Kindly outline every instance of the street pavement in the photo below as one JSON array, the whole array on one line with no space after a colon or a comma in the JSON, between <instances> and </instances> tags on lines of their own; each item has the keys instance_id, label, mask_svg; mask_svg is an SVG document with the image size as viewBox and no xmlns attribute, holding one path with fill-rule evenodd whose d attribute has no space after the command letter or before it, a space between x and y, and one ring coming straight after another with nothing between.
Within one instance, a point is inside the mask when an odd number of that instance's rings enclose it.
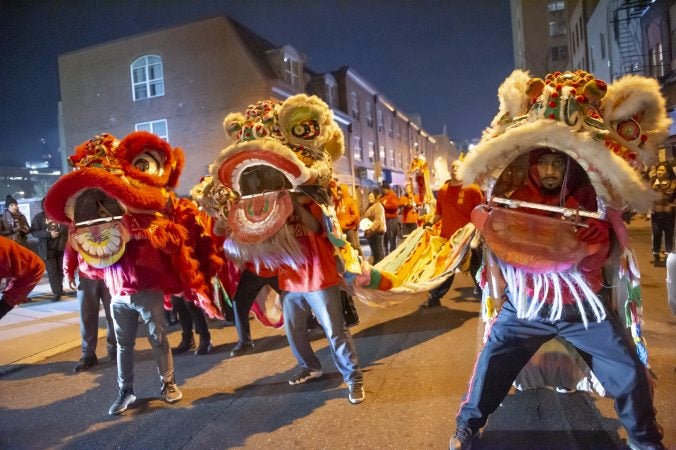
<instances>
[{"instance_id":1,"label":"street pavement","mask_svg":"<svg viewBox=\"0 0 676 450\"><path fill-rule=\"evenodd\" d=\"M51 303L48 284L40 284L32 294L33 302L14 309L0 323L0 449L90 448L279 448L288 449L348 448L445 449L454 427L454 416L470 376L483 328L478 316L479 304L473 295L470 278L460 274L439 308L429 310L419 309L426 296L413 296L398 306L375 309L359 303L360 325L351 328L365 375L366 399L361 405L348 404L346 389L332 361L325 338L319 333L312 342L326 373L321 379L297 386L287 384L296 364L282 332L251 323L257 352L233 359L228 356L237 339L234 328L216 320L210 323L214 348L208 356L185 354L175 357L176 379L185 397L172 406L161 401L159 380L145 333L137 339L135 390L138 400L123 416L109 417L106 411L117 395L115 364L103 362L90 371L74 375L72 370L80 356L79 318L74 297ZM584 393L561 394L545 389L511 393L491 417L476 447L487 449L623 449L626 434L615 416L612 400ZM648 342L652 370L656 376L656 406L668 448L676 448L676 375L673 345L676 319L667 306L664 268L650 265L650 223L639 217L630 228L632 243L640 258L646 322L643 330ZM169 341L175 346L180 340L180 329L173 325ZM105 356L105 340L99 341L98 355Z\"/></svg>"}]
</instances>

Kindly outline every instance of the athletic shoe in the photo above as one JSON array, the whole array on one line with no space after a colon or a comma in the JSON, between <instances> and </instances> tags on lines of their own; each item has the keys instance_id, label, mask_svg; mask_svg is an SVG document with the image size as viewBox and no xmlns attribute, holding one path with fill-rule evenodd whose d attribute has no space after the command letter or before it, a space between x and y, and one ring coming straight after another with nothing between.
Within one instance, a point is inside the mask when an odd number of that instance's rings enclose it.
<instances>
[{"instance_id":1,"label":"athletic shoe","mask_svg":"<svg viewBox=\"0 0 676 450\"><path fill-rule=\"evenodd\" d=\"M449 450L470 450L472 446L472 442L475 435L470 428L462 428L458 428L451 438L449 445Z\"/></svg>"},{"instance_id":2,"label":"athletic shoe","mask_svg":"<svg viewBox=\"0 0 676 450\"><path fill-rule=\"evenodd\" d=\"M640 443L631 439L627 439L627 446L632 450L666 450L666 448L661 442L653 443Z\"/></svg>"},{"instance_id":3,"label":"athletic shoe","mask_svg":"<svg viewBox=\"0 0 676 450\"><path fill-rule=\"evenodd\" d=\"M320 370L314 371L306 368L300 367L291 379L289 379L289 384L296 385L304 383L312 379L320 378L324 373Z\"/></svg>"},{"instance_id":4,"label":"athletic shoe","mask_svg":"<svg viewBox=\"0 0 676 450\"><path fill-rule=\"evenodd\" d=\"M194 339L192 336L188 341L182 339L178 346L173 348L172 349L172 354L179 354L184 353L195 348L195 344Z\"/></svg>"},{"instance_id":5,"label":"athletic shoe","mask_svg":"<svg viewBox=\"0 0 676 450\"><path fill-rule=\"evenodd\" d=\"M254 348L254 344L251 342L238 342L232 350L231 349L230 356L235 357L243 355L249 353L253 352Z\"/></svg>"},{"instance_id":6,"label":"athletic shoe","mask_svg":"<svg viewBox=\"0 0 676 450\"><path fill-rule=\"evenodd\" d=\"M197 348L194 353L196 355L205 355L209 353L212 348L212 346L209 340L200 340L200 342Z\"/></svg>"},{"instance_id":7,"label":"athletic shoe","mask_svg":"<svg viewBox=\"0 0 676 450\"><path fill-rule=\"evenodd\" d=\"M118 415L127 410L130 404L132 404L136 399L132 388L128 388L126 389L121 389L117 399L109 409L109 415Z\"/></svg>"},{"instance_id":8,"label":"athletic shoe","mask_svg":"<svg viewBox=\"0 0 676 450\"><path fill-rule=\"evenodd\" d=\"M74 367L73 371L77 373L85 371L89 369L98 363L96 355L92 356L83 357L80 359L78 364Z\"/></svg>"},{"instance_id":9,"label":"athletic shoe","mask_svg":"<svg viewBox=\"0 0 676 450\"><path fill-rule=\"evenodd\" d=\"M364 401L365 397L365 393L362 381L353 381L355 382L348 383L348 387L349 391L348 395L348 399L351 404L358 404Z\"/></svg>"},{"instance_id":10,"label":"athletic shoe","mask_svg":"<svg viewBox=\"0 0 676 450\"><path fill-rule=\"evenodd\" d=\"M164 394L165 401L169 403L174 403L178 401L182 398L182 393L176 384L174 380L167 382L163 382L161 393Z\"/></svg>"}]
</instances>

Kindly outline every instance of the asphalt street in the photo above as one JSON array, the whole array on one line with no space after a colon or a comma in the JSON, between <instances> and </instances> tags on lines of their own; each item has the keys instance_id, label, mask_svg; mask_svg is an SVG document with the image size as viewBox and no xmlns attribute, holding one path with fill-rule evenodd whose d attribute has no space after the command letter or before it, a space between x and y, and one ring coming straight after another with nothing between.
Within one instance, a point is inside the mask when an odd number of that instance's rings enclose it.
<instances>
[{"instance_id":1,"label":"asphalt street","mask_svg":"<svg viewBox=\"0 0 676 450\"><path fill-rule=\"evenodd\" d=\"M83 449L133 448L138 449L268 448L295 449L381 449L444 449L454 429L454 416L470 376L482 333L478 301L473 295L469 276L457 275L454 288L445 296L439 309L418 309L426 296L416 295L397 306L380 309L358 304L362 323L352 329L365 377L366 402L351 406L322 334L316 334L313 345L324 367L324 377L296 387L287 383L296 365L282 330L268 329L252 322L256 353L234 358L228 356L237 339L234 328L218 322L210 323L214 348L208 356L185 354L175 357L176 379L185 396L180 402L170 406L160 398L160 381L144 334L137 339L135 390L138 400L129 411L118 417L106 414L117 393L115 364L106 362L85 373L74 374L72 370L79 357L79 348L72 348L0 376L0 449L31 449L54 448ZM560 394L547 389L511 393L488 421L476 448L493 449L623 449L626 435L614 413L612 400L585 393ZM640 258L646 322L644 332L649 345L651 367L656 376L656 406L668 448L676 448L676 379L674 351L676 317L670 311L666 302L665 269L650 265L650 229L642 218L631 227L632 242ZM179 328L173 325L169 341L175 346L180 340ZM105 340L99 340L98 355L105 356Z\"/></svg>"}]
</instances>

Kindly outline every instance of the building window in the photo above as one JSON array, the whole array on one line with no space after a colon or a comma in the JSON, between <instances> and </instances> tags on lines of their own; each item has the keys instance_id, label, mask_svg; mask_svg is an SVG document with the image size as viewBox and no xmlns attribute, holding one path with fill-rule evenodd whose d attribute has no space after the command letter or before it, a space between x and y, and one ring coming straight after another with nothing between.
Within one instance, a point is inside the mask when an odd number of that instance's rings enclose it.
<instances>
[{"instance_id":1,"label":"building window","mask_svg":"<svg viewBox=\"0 0 676 450\"><path fill-rule=\"evenodd\" d=\"M135 60L130 66L131 78L132 84L133 100L135 101L164 95L163 66L161 57L153 55L146 55Z\"/></svg>"},{"instance_id":2,"label":"building window","mask_svg":"<svg viewBox=\"0 0 676 450\"><path fill-rule=\"evenodd\" d=\"M398 153L397 155L398 161L398 166L401 170L403 167L403 157L402 153Z\"/></svg>"},{"instance_id":3,"label":"building window","mask_svg":"<svg viewBox=\"0 0 676 450\"><path fill-rule=\"evenodd\" d=\"M658 43L656 46L649 50L650 76L656 78L663 77L665 72L664 67L664 61L662 44Z\"/></svg>"},{"instance_id":4,"label":"building window","mask_svg":"<svg viewBox=\"0 0 676 450\"><path fill-rule=\"evenodd\" d=\"M360 136L353 136L353 151L354 159L360 162L363 158L362 141Z\"/></svg>"},{"instance_id":5,"label":"building window","mask_svg":"<svg viewBox=\"0 0 676 450\"><path fill-rule=\"evenodd\" d=\"M563 11L565 8L565 1L563 0L550 0L548 3L548 10L551 12L559 11Z\"/></svg>"},{"instance_id":6,"label":"building window","mask_svg":"<svg viewBox=\"0 0 676 450\"><path fill-rule=\"evenodd\" d=\"M568 59L568 51L567 46L557 46L551 48L551 56L553 61L564 61Z\"/></svg>"},{"instance_id":7,"label":"building window","mask_svg":"<svg viewBox=\"0 0 676 450\"><path fill-rule=\"evenodd\" d=\"M387 115L386 122L386 123L388 131L388 135L391 139L392 138L394 134L393 129L393 121L392 117L388 116Z\"/></svg>"},{"instance_id":8,"label":"building window","mask_svg":"<svg viewBox=\"0 0 676 450\"><path fill-rule=\"evenodd\" d=\"M379 145L379 160L384 163L387 164L385 148L383 145Z\"/></svg>"},{"instance_id":9,"label":"building window","mask_svg":"<svg viewBox=\"0 0 676 450\"><path fill-rule=\"evenodd\" d=\"M371 103L367 101L365 105L366 122L369 127L373 127L373 120L372 107Z\"/></svg>"},{"instance_id":10,"label":"building window","mask_svg":"<svg viewBox=\"0 0 676 450\"><path fill-rule=\"evenodd\" d=\"M567 34L566 26L565 22L559 21L551 21L553 22L549 22L549 35L553 37L554 36L558 36Z\"/></svg>"},{"instance_id":11,"label":"building window","mask_svg":"<svg viewBox=\"0 0 676 450\"><path fill-rule=\"evenodd\" d=\"M383 112L379 107L376 111L377 119L378 132L381 133L384 131Z\"/></svg>"},{"instance_id":12,"label":"building window","mask_svg":"<svg viewBox=\"0 0 676 450\"><path fill-rule=\"evenodd\" d=\"M146 122L143 122L135 124L135 131L147 131L156 135L163 139L168 141L168 128L166 119L161 119L163 120L158 120Z\"/></svg>"},{"instance_id":13,"label":"building window","mask_svg":"<svg viewBox=\"0 0 676 450\"><path fill-rule=\"evenodd\" d=\"M302 78L302 65L299 59L290 53L285 52L283 58L283 65L284 73L283 71L284 80L292 86L297 89L302 90L302 84L301 82Z\"/></svg>"},{"instance_id":14,"label":"building window","mask_svg":"<svg viewBox=\"0 0 676 450\"><path fill-rule=\"evenodd\" d=\"M332 80L327 80L326 85L326 100L328 105L332 108L336 106L337 102L337 87L336 83Z\"/></svg>"},{"instance_id":15,"label":"building window","mask_svg":"<svg viewBox=\"0 0 676 450\"><path fill-rule=\"evenodd\" d=\"M606 47L605 36L604 32L600 32L600 45L601 55L601 59L605 59L606 57Z\"/></svg>"},{"instance_id":16,"label":"building window","mask_svg":"<svg viewBox=\"0 0 676 450\"><path fill-rule=\"evenodd\" d=\"M393 167L395 167L396 163L395 154L395 152L393 148L391 148L387 151L389 152L389 157L390 165Z\"/></svg>"},{"instance_id":17,"label":"building window","mask_svg":"<svg viewBox=\"0 0 676 450\"><path fill-rule=\"evenodd\" d=\"M374 143L371 141L369 141L368 144L368 157L370 162L374 162L375 158L375 150Z\"/></svg>"},{"instance_id":18,"label":"building window","mask_svg":"<svg viewBox=\"0 0 676 450\"><path fill-rule=\"evenodd\" d=\"M351 96L351 109L352 117L356 119L359 119L359 97L357 93L352 91Z\"/></svg>"}]
</instances>

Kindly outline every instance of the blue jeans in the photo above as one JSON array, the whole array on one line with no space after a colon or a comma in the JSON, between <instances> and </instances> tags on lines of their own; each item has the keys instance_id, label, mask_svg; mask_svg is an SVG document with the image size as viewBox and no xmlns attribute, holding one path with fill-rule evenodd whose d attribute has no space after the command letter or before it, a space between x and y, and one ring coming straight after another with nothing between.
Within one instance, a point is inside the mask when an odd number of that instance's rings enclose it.
<instances>
[{"instance_id":1,"label":"blue jeans","mask_svg":"<svg viewBox=\"0 0 676 450\"><path fill-rule=\"evenodd\" d=\"M134 378L134 348L136 339L139 316L148 328L148 340L151 345L161 379L166 382L172 381L174 377L173 361L164 321L163 298L163 293L159 291L145 290L129 296L113 296L111 302L117 342L117 358L118 384L121 389L133 388Z\"/></svg>"},{"instance_id":2,"label":"blue jeans","mask_svg":"<svg viewBox=\"0 0 676 450\"><path fill-rule=\"evenodd\" d=\"M339 286L337 285L322 290L303 293L283 291L281 296L283 308L285 331L292 351L300 366L312 370L317 371L321 369L321 364L311 348L308 336L307 326L309 315L313 312L328 338L330 349L336 366L342 375L345 382L362 381L363 377L358 361L356 350L350 333L345 324L341 303Z\"/></svg>"}]
</instances>

